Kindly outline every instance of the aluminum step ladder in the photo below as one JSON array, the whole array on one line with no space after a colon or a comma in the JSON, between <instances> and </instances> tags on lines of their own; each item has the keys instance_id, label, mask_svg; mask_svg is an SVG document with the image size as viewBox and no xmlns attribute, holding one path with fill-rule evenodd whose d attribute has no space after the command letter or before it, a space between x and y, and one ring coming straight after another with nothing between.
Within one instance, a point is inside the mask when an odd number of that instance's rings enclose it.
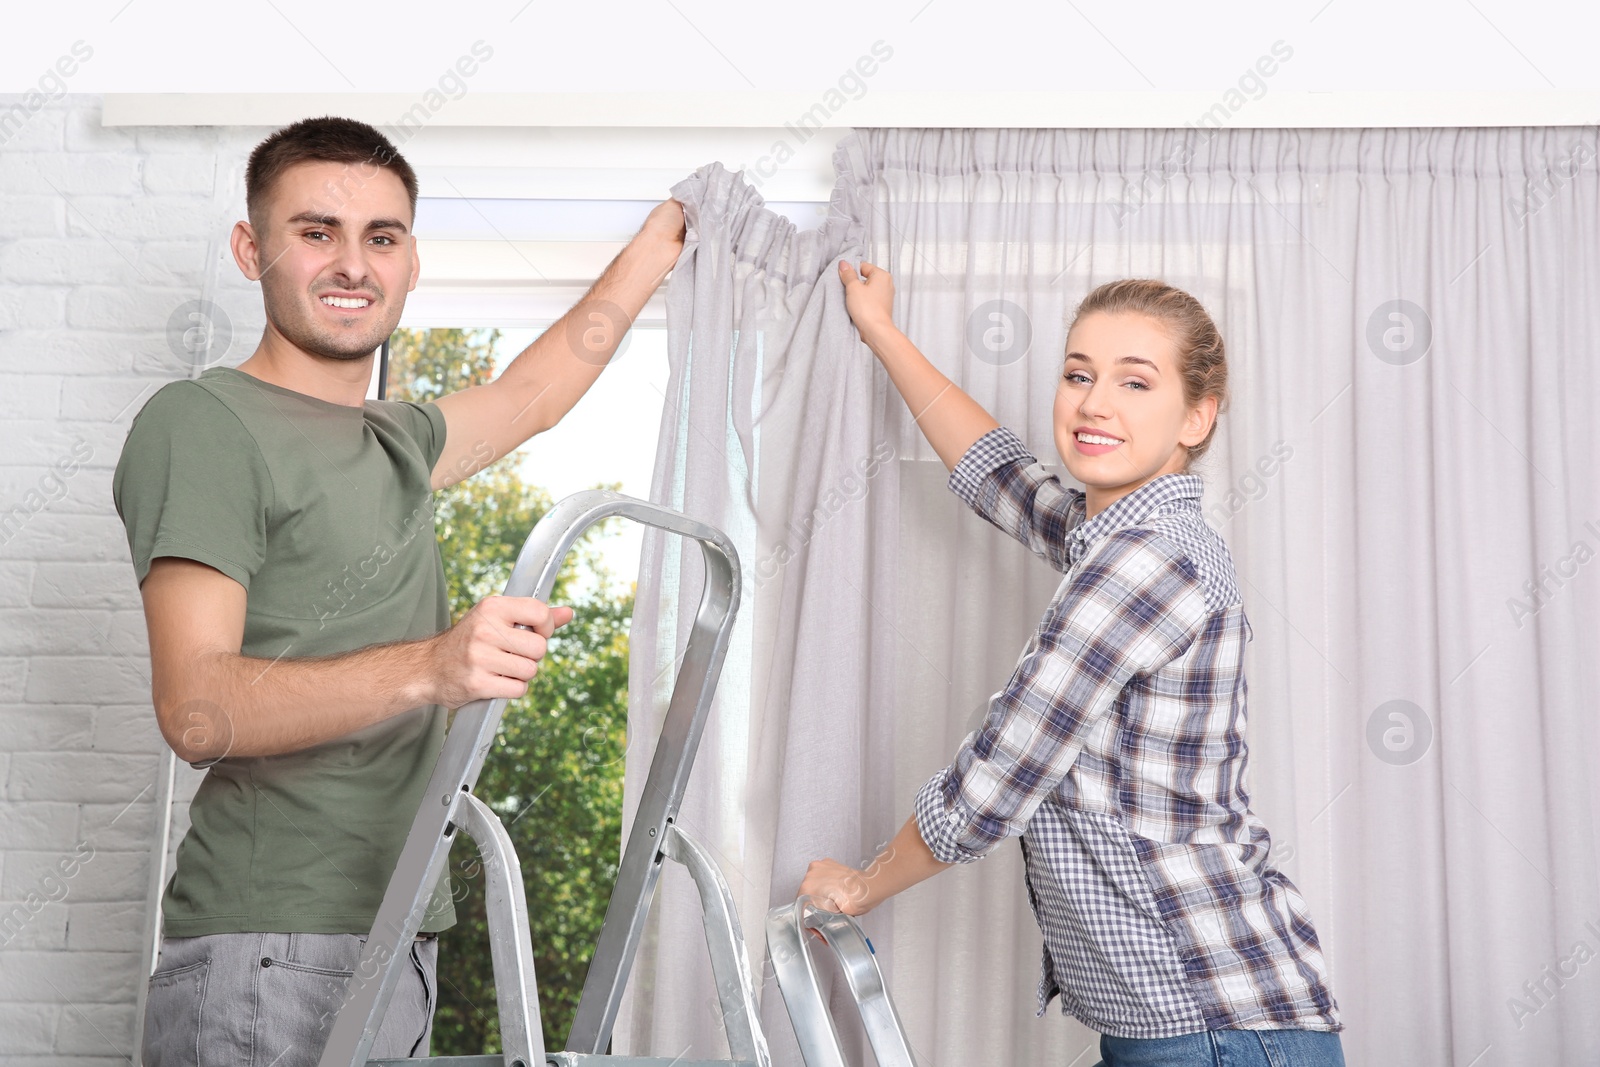
<instances>
[{"instance_id":1,"label":"aluminum step ladder","mask_svg":"<svg viewBox=\"0 0 1600 1067\"><path fill-rule=\"evenodd\" d=\"M724 532L667 508L609 491L592 490L560 500L538 523L521 549L504 593L547 600L562 562L584 530L609 517L624 517L701 543L706 581L565 1050L548 1052L544 1047L524 886L518 857L499 817L472 793L507 702L503 699L475 701L457 711L319 1063L321 1067L428 1065L432 1067L770 1067L771 1057L759 1021L754 984L732 894L711 857L675 822L726 652L740 597L740 568L735 548ZM499 1055L369 1060L370 1049L458 830L473 839L483 859L487 915L503 1052ZM685 865L699 892L709 953L732 1060L709 1061L605 1054L665 859ZM803 942L802 924L827 936L846 968L853 989L870 990L874 974L883 1005L888 1001L868 944L853 919L793 908L802 969L793 969L788 947L783 949L789 978L779 977L782 994L806 1004L795 1026L825 1026L837 1051L838 1038L824 1007L818 977ZM844 1067L843 1057L816 1060L806 1051L807 1067ZM826 1036L807 1033L802 1048L825 1048ZM911 1058L887 1059L879 1052L880 1067L910 1067Z\"/></svg>"},{"instance_id":2,"label":"aluminum step ladder","mask_svg":"<svg viewBox=\"0 0 1600 1067\"><path fill-rule=\"evenodd\" d=\"M772 909L767 918L769 952L790 1019L807 1067L848 1067L839 1036L824 998L807 931L814 931L836 957L854 999L878 1067L916 1067L910 1043L887 990L872 944L852 917L818 908L808 896Z\"/></svg>"}]
</instances>

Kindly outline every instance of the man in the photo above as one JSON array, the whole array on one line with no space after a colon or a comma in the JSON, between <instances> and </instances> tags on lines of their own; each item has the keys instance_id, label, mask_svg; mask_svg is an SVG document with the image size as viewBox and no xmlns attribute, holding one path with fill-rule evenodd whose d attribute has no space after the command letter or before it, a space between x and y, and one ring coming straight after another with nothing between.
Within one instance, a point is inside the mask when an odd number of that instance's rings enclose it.
<instances>
[{"instance_id":1,"label":"man","mask_svg":"<svg viewBox=\"0 0 1600 1067\"><path fill-rule=\"evenodd\" d=\"M250 359L162 387L133 420L112 486L141 588L151 646L153 703L163 736L182 759L207 767L164 899L165 937L148 998L145 1064L314 1064L321 1053L443 740L446 711L476 699L524 696L552 634L572 613L529 598L487 597L451 626L429 495L470 475L557 423L598 377L625 329L675 262L684 242L682 205L663 202L580 302L505 369L499 379L422 404L365 401L375 351L396 326L421 270L413 233L417 178L389 141L368 125L333 117L304 120L275 133L252 151L246 175L248 220L235 224L231 247L242 272L261 283L268 326ZM372 1052L374 1058L427 1055L435 997L437 933L455 920L442 879Z\"/></svg>"}]
</instances>

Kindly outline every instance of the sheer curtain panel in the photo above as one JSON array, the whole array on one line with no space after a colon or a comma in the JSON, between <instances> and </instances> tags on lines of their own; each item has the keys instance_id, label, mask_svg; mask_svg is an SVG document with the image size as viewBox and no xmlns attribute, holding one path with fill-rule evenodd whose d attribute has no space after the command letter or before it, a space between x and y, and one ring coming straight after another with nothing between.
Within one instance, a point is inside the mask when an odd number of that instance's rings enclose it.
<instances>
[{"instance_id":1,"label":"sheer curtain panel","mask_svg":"<svg viewBox=\"0 0 1600 1067\"><path fill-rule=\"evenodd\" d=\"M847 320L835 263L866 257L895 273L897 322L934 362L1053 465L1051 411L1071 309L1095 285L1121 277L1157 277L1189 290L1214 314L1228 345L1233 397L1205 463L1206 512L1234 555L1254 636L1248 655L1251 805L1274 833L1272 859L1305 893L1330 963L1351 1065L1591 1063L1600 1058L1600 882L1596 872L1594 707L1600 522L1595 421L1600 359L1593 309L1600 286L1600 148L1592 128L1329 130L859 130L839 147L835 196L822 228L803 232L765 207L744 179L713 163L678 185L691 234L667 293L672 374L652 496L731 532L745 567L740 623L682 819L716 849L730 875L757 973L768 975L760 922L768 906L791 897L810 858L865 862L907 817L916 788L949 759L1005 677L1060 577L963 508L944 486L945 472ZM865 917L924 1064L1091 1064L1094 1035L1056 1010L1032 1017L1041 938L1027 907L1018 848L1009 842L984 861L940 875ZM619 1048L701 1056L719 1051L720 1027L692 886L667 877L618 1035ZM661 539L646 541L633 643L633 738L652 738L699 589L698 561ZM779 1064L799 1063L780 998L768 977L761 1012ZM630 806L649 763L641 741L628 752Z\"/></svg>"}]
</instances>

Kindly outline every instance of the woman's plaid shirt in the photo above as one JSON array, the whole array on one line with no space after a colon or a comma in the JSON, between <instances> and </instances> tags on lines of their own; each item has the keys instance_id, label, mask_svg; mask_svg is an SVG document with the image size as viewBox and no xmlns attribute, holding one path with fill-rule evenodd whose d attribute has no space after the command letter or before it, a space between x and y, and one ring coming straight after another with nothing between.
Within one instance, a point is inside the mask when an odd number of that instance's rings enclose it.
<instances>
[{"instance_id":1,"label":"woman's plaid shirt","mask_svg":"<svg viewBox=\"0 0 1600 1067\"><path fill-rule=\"evenodd\" d=\"M974 443L951 474L950 487L979 514L1066 575L1004 689L992 698L985 722L917 796L917 826L936 857L945 862L975 861L1008 837L1021 835L1031 904L1045 938L1038 1013L1059 992L1064 1010L1104 1035L1153 1039L1218 1028L1343 1029L1305 902L1292 883L1268 863L1270 835L1248 806L1243 653L1250 636L1227 548L1200 514L1201 480L1187 473L1159 476L1085 521L1085 496L1048 474L1010 430L996 429Z\"/></svg>"}]
</instances>

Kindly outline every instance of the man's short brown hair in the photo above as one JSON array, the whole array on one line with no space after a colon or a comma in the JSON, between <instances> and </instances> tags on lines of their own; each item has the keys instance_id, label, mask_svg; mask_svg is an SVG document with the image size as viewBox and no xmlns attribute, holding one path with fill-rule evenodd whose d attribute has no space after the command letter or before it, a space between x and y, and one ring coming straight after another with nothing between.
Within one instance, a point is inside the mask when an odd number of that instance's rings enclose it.
<instances>
[{"instance_id":1,"label":"man's short brown hair","mask_svg":"<svg viewBox=\"0 0 1600 1067\"><path fill-rule=\"evenodd\" d=\"M332 116L304 119L275 132L258 145L251 153L245 175L247 213L253 226L260 232L265 222L264 211L273 186L285 171L296 164L311 162L331 162L351 165L350 182L360 183L371 178L379 168L389 170L401 180L407 192L414 222L418 192L416 174L391 142L375 128L360 121ZM335 189L328 194L336 202L342 194Z\"/></svg>"}]
</instances>

